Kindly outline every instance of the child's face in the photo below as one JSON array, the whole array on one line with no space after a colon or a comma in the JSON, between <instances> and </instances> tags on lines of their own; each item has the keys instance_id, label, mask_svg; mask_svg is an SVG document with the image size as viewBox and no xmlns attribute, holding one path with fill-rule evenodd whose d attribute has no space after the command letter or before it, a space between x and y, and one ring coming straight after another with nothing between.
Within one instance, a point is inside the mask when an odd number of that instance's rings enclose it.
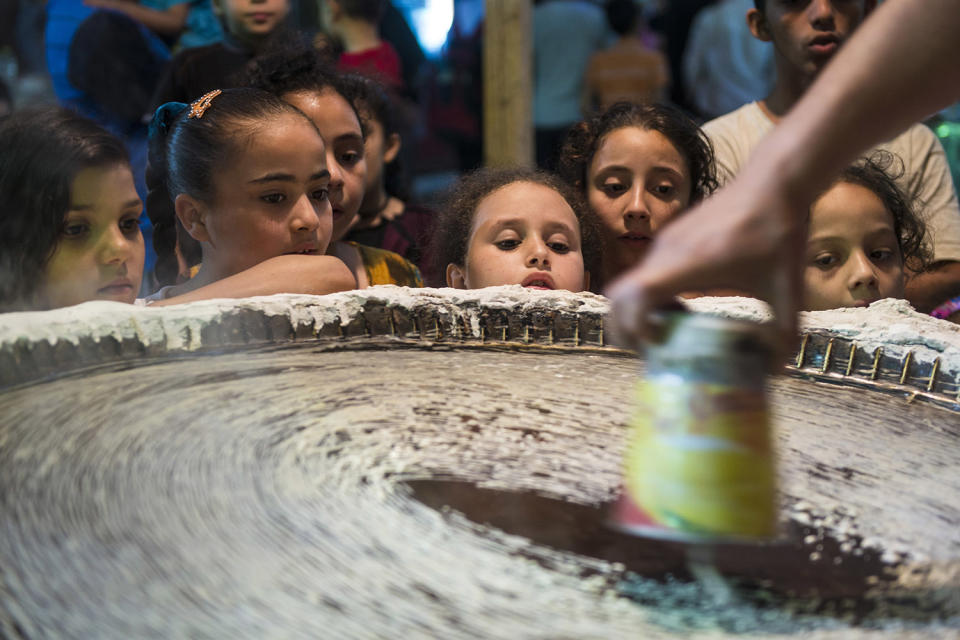
<instances>
[{"instance_id":1,"label":"child's face","mask_svg":"<svg viewBox=\"0 0 960 640\"><path fill-rule=\"evenodd\" d=\"M345 98L331 88L320 93L303 91L284 95L283 99L305 113L316 125L326 145L326 162L331 175L330 182L330 198L333 210L333 227L332 242L340 241L355 221L363 198L366 169L363 133L355 112Z\"/></svg>"},{"instance_id":2,"label":"child's face","mask_svg":"<svg viewBox=\"0 0 960 640\"><path fill-rule=\"evenodd\" d=\"M328 190L330 180L326 165L324 143L313 127L301 115L287 114L277 120L261 126L235 156L214 178L214 203L197 205L202 209L206 207L200 236L193 232L189 223L184 220L184 226L199 240L208 243L204 248L204 266L212 258L216 263L210 265L220 278L240 272L268 259L285 254L324 254L330 240L332 219Z\"/></svg>"},{"instance_id":3,"label":"child's face","mask_svg":"<svg viewBox=\"0 0 960 640\"><path fill-rule=\"evenodd\" d=\"M71 203L54 253L46 267L38 293L38 307L48 309L69 306L92 300L109 300L133 304L140 287L144 260L144 244L138 222L142 209L142 204L135 189L130 168L122 164L111 167L95 167L82 170L75 177L71 185Z\"/></svg>"},{"instance_id":4,"label":"child's face","mask_svg":"<svg viewBox=\"0 0 960 640\"><path fill-rule=\"evenodd\" d=\"M472 289L501 285L517 284L536 289L563 289L582 292L588 285L584 271L579 223L572 209L560 194L547 186L526 182L517 182L498 189L480 202L475 213L467 250L466 266L448 265L447 282L450 287Z\"/></svg>"},{"instance_id":5,"label":"child's face","mask_svg":"<svg viewBox=\"0 0 960 640\"><path fill-rule=\"evenodd\" d=\"M764 41L772 41L779 56L789 63L789 67L809 78L820 71L863 20L868 10L875 4L873 0L766 0L765 7L766 20L762 28L758 25L763 19L754 8L748 12L748 20L755 35Z\"/></svg>"},{"instance_id":6,"label":"child's face","mask_svg":"<svg viewBox=\"0 0 960 640\"><path fill-rule=\"evenodd\" d=\"M275 30L285 19L289 11L289 0L214 0L214 9L217 14L222 16L227 31L235 37L243 41L261 39Z\"/></svg>"},{"instance_id":7,"label":"child's face","mask_svg":"<svg viewBox=\"0 0 960 640\"><path fill-rule=\"evenodd\" d=\"M863 186L840 182L818 199L811 208L804 275L805 287L805 309L818 310L869 305L874 301L889 297L901 298L904 293L903 260L891 215L877 196Z\"/></svg>"},{"instance_id":8,"label":"child's face","mask_svg":"<svg viewBox=\"0 0 960 640\"><path fill-rule=\"evenodd\" d=\"M364 205L360 210L369 212L384 203L371 200L382 197L385 165L393 161L396 157L400 148L400 139L398 134L393 134L389 137L385 136L382 124L370 115L365 113L368 131L365 141L365 154L366 174L364 186Z\"/></svg>"},{"instance_id":9,"label":"child's face","mask_svg":"<svg viewBox=\"0 0 960 640\"><path fill-rule=\"evenodd\" d=\"M666 136L657 131L647 130L634 125L612 130L603 139L588 168L586 188L588 203L599 218L605 254L604 261L613 268L612 276L637 264L646 253L655 234L669 219L689 205L692 189L692 182L686 161Z\"/></svg>"}]
</instances>

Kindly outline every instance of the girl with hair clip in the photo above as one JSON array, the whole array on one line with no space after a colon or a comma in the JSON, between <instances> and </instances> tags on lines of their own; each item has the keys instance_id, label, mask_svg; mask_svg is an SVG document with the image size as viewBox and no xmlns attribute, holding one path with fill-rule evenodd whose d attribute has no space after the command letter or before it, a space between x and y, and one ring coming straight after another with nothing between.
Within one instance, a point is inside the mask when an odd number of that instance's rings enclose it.
<instances>
[{"instance_id":1,"label":"girl with hair clip","mask_svg":"<svg viewBox=\"0 0 960 640\"><path fill-rule=\"evenodd\" d=\"M435 220L435 212L427 207L411 204L401 162L401 118L395 105L383 87L377 81L361 76L347 76L343 79L365 127L366 133L364 142L366 170L363 199L360 205L358 218L345 237L346 240L391 251L416 264L428 286L438 286L443 280L443 275L434 273L428 246Z\"/></svg>"},{"instance_id":2,"label":"girl with hair clip","mask_svg":"<svg viewBox=\"0 0 960 640\"><path fill-rule=\"evenodd\" d=\"M63 108L40 108L16 112L0 123L0 311L45 310L99 300L133 303L140 288L144 259L144 242L137 222L143 207L135 188L128 158L122 141L91 121Z\"/></svg>"},{"instance_id":3,"label":"girl with hair clip","mask_svg":"<svg viewBox=\"0 0 960 640\"><path fill-rule=\"evenodd\" d=\"M881 151L843 170L835 182L814 201L807 220L808 233L804 274L804 310L820 310L847 307L865 307L882 298L904 298L907 273L923 273L931 263L932 255L925 223L915 210L912 200L895 184L896 165L902 170L902 161L892 153Z\"/></svg>"},{"instance_id":4,"label":"girl with hair clip","mask_svg":"<svg viewBox=\"0 0 960 640\"><path fill-rule=\"evenodd\" d=\"M676 108L665 105L621 102L574 126L569 132L562 148L558 169L563 178L581 192L599 221L603 251L599 277L594 287L601 288L642 260L659 229L677 214L701 200L717 187L713 152L710 142L696 123Z\"/></svg>"},{"instance_id":5,"label":"girl with hair clip","mask_svg":"<svg viewBox=\"0 0 960 640\"><path fill-rule=\"evenodd\" d=\"M595 271L598 247L595 222L575 191L556 176L543 171L523 168L507 169L480 169L462 178L454 188L440 215L433 242L436 253L436 270L445 274L447 285L454 288L470 289L513 284L532 289L582 291L590 289L591 274Z\"/></svg>"},{"instance_id":6,"label":"girl with hair clip","mask_svg":"<svg viewBox=\"0 0 960 640\"><path fill-rule=\"evenodd\" d=\"M340 259L324 255L330 240L332 221L329 197L330 180L324 142L313 123L301 112L266 92L250 89L213 90L190 105L169 102L158 109L151 124L147 211L154 225L158 280L165 285L147 300L177 302L218 297L241 297L279 293L323 294L355 288L356 281ZM194 276L181 284L170 284L180 270L177 257L188 257L196 245L200 250L201 265Z\"/></svg>"},{"instance_id":7,"label":"girl with hair clip","mask_svg":"<svg viewBox=\"0 0 960 640\"><path fill-rule=\"evenodd\" d=\"M362 121L353 103L352 84L336 73L313 47L302 45L269 53L255 59L249 74L248 84L277 96L306 114L316 126L326 144L327 166L330 171L330 196L333 212L333 232L328 253L343 260L354 274L360 287L387 284L422 287L422 279L416 266L396 253L344 240L345 235L356 222L364 194L364 186L367 169Z\"/></svg>"}]
</instances>

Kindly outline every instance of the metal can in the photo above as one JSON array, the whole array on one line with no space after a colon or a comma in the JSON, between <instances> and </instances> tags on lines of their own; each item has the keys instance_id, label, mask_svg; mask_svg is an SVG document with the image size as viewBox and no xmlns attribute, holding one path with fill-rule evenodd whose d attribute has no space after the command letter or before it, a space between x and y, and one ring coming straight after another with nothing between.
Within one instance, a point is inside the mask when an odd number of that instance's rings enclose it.
<instances>
[{"instance_id":1,"label":"metal can","mask_svg":"<svg viewBox=\"0 0 960 640\"><path fill-rule=\"evenodd\" d=\"M665 341L646 347L647 374L638 386L632 429L625 456L623 492L613 511L613 525L634 534L699 542L769 538L775 535L777 518L776 470L765 384L772 351L759 324L699 314L671 313L665 316Z\"/></svg>"}]
</instances>

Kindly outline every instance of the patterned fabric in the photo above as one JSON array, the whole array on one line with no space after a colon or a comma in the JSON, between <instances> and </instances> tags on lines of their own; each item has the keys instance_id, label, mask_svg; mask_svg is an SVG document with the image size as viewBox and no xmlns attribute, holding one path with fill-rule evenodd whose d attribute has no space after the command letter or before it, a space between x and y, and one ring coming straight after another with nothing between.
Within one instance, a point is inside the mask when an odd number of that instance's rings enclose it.
<instances>
[{"instance_id":1,"label":"patterned fabric","mask_svg":"<svg viewBox=\"0 0 960 640\"><path fill-rule=\"evenodd\" d=\"M428 207L407 204L403 212L392 219L376 227L360 229L353 229L346 234L345 240L394 252L417 266L427 287L444 287L444 274L435 274L430 243L430 239L434 228L435 212Z\"/></svg>"},{"instance_id":2,"label":"patterned fabric","mask_svg":"<svg viewBox=\"0 0 960 640\"><path fill-rule=\"evenodd\" d=\"M947 319L954 314L960 311L960 296L958 296L949 300L938 307L931 312L931 316L941 319Z\"/></svg>"},{"instance_id":3,"label":"patterned fabric","mask_svg":"<svg viewBox=\"0 0 960 640\"><path fill-rule=\"evenodd\" d=\"M424 287L419 270L416 266L399 255L393 252L351 242L346 243L357 249L360 254L368 279L371 286L389 284L412 287Z\"/></svg>"}]
</instances>

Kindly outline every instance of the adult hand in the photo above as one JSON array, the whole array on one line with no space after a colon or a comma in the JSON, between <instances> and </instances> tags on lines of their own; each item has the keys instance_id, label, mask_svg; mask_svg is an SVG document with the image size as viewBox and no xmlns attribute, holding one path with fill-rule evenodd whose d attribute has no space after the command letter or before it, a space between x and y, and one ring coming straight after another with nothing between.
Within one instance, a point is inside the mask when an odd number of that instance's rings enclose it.
<instances>
[{"instance_id":1,"label":"adult hand","mask_svg":"<svg viewBox=\"0 0 960 640\"><path fill-rule=\"evenodd\" d=\"M752 169L695 208L677 217L660 231L643 262L614 282L607 290L613 304L614 327L620 337L635 347L640 340L656 340L656 326L651 323L651 312L674 304L675 296L685 291L718 288L733 288L750 292L771 304L775 314L781 350L789 350L796 341L796 316L802 301L802 262L805 245L805 214L808 196L791 194L787 184L773 165L759 166L755 162Z\"/></svg>"}]
</instances>

